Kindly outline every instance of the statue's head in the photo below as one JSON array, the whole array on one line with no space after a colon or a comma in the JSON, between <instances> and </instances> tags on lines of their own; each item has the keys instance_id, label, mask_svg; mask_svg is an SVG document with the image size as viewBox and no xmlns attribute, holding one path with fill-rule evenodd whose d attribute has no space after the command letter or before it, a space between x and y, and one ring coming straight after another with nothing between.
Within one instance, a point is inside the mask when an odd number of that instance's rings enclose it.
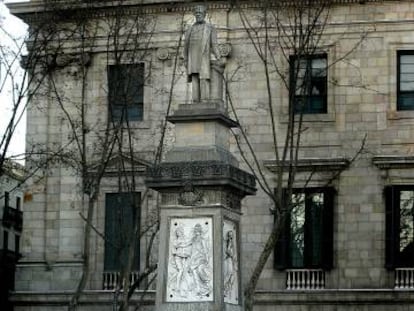
<instances>
[{"instance_id":1,"label":"statue's head","mask_svg":"<svg viewBox=\"0 0 414 311\"><path fill-rule=\"evenodd\" d=\"M233 238L233 232L234 231L230 230L228 231L227 232L227 240L232 240Z\"/></svg>"},{"instance_id":2,"label":"statue's head","mask_svg":"<svg viewBox=\"0 0 414 311\"><path fill-rule=\"evenodd\" d=\"M175 231L176 236L177 238L182 237L184 237L184 231L183 227L180 226L179 225Z\"/></svg>"},{"instance_id":3,"label":"statue's head","mask_svg":"<svg viewBox=\"0 0 414 311\"><path fill-rule=\"evenodd\" d=\"M206 14L206 6L202 5L196 5L194 9L194 15L196 19L196 23L200 23L204 22L204 21Z\"/></svg>"},{"instance_id":4,"label":"statue's head","mask_svg":"<svg viewBox=\"0 0 414 311\"><path fill-rule=\"evenodd\" d=\"M203 230L200 224L198 223L194 226L193 231L194 236L201 236L203 232Z\"/></svg>"}]
</instances>

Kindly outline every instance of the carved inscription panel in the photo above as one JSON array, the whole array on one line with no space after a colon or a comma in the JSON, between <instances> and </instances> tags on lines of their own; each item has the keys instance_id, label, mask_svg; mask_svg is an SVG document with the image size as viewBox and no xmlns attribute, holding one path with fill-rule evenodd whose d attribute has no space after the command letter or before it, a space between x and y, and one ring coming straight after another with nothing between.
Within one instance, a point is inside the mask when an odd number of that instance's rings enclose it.
<instances>
[{"instance_id":1,"label":"carved inscription panel","mask_svg":"<svg viewBox=\"0 0 414 311\"><path fill-rule=\"evenodd\" d=\"M168 253L168 258L166 300L168 302L192 302L213 301L213 253L212 218L206 217L198 218L171 218L170 223Z\"/></svg>"}]
</instances>

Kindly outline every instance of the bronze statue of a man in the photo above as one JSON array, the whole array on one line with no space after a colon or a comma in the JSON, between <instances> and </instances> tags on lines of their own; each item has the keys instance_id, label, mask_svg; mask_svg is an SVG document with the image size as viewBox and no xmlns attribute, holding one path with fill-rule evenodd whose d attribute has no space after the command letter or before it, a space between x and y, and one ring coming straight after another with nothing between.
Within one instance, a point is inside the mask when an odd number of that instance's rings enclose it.
<instances>
[{"instance_id":1,"label":"bronze statue of a man","mask_svg":"<svg viewBox=\"0 0 414 311\"><path fill-rule=\"evenodd\" d=\"M202 5L199 5L195 7L194 13L196 21L187 31L185 35L184 50L184 62L186 66L188 82L192 82L193 102L201 102L210 99L210 90L211 68L210 59L212 51L217 59L223 62L219 48L218 48L216 31L213 25L208 23L205 21L206 11L206 7Z\"/></svg>"}]
</instances>

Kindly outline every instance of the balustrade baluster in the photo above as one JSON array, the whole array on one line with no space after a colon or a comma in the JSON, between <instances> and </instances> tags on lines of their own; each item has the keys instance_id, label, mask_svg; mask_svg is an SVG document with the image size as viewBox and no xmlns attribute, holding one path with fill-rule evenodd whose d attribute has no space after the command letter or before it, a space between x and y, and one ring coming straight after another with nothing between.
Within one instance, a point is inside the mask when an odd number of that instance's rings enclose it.
<instances>
[{"instance_id":1,"label":"balustrade baluster","mask_svg":"<svg viewBox=\"0 0 414 311\"><path fill-rule=\"evenodd\" d=\"M322 271L320 271L321 279L321 288L325 288L325 273Z\"/></svg>"},{"instance_id":2,"label":"balustrade baluster","mask_svg":"<svg viewBox=\"0 0 414 311\"><path fill-rule=\"evenodd\" d=\"M299 287L299 280L297 271L294 271L294 284L293 282L294 286L293 289L298 289Z\"/></svg>"},{"instance_id":3,"label":"balustrade baluster","mask_svg":"<svg viewBox=\"0 0 414 311\"><path fill-rule=\"evenodd\" d=\"M291 281L292 283L291 276L292 271L291 273L291 271L287 271L287 288L288 290L292 289L291 286Z\"/></svg>"},{"instance_id":4,"label":"balustrade baluster","mask_svg":"<svg viewBox=\"0 0 414 311\"><path fill-rule=\"evenodd\" d=\"M395 272L395 288L402 288L402 270L400 269L396 269Z\"/></svg>"},{"instance_id":5,"label":"balustrade baluster","mask_svg":"<svg viewBox=\"0 0 414 311\"><path fill-rule=\"evenodd\" d=\"M394 288L397 289L399 288L399 284L400 280L399 270L397 268L395 271L395 280L394 284L395 282Z\"/></svg>"},{"instance_id":6,"label":"balustrade baluster","mask_svg":"<svg viewBox=\"0 0 414 311\"><path fill-rule=\"evenodd\" d=\"M310 289L315 289L317 286L317 282L316 271L312 270L310 270L308 274L310 275Z\"/></svg>"},{"instance_id":7,"label":"balustrade baluster","mask_svg":"<svg viewBox=\"0 0 414 311\"><path fill-rule=\"evenodd\" d=\"M298 277L300 281L298 285L298 289L306 289L306 277L305 279L306 274L301 271L297 271Z\"/></svg>"},{"instance_id":8,"label":"balustrade baluster","mask_svg":"<svg viewBox=\"0 0 414 311\"><path fill-rule=\"evenodd\" d=\"M107 290L107 284L106 273L103 273L103 290Z\"/></svg>"},{"instance_id":9,"label":"balustrade baluster","mask_svg":"<svg viewBox=\"0 0 414 311\"><path fill-rule=\"evenodd\" d=\"M105 271L104 273L103 271L102 289L104 290L108 290L123 289L125 286L125 280L121 280L121 273L119 272L111 272ZM138 271L134 271L129 274L130 285L134 284L137 280L139 276L139 272Z\"/></svg>"},{"instance_id":10,"label":"balustrade baluster","mask_svg":"<svg viewBox=\"0 0 414 311\"><path fill-rule=\"evenodd\" d=\"M307 271L303 271L298 273L301 275L302 282L301 287L303 289L308 289L308 284L309 286L308 279L308 275Z\"/></svg>"},{"instance_id":11,"label":"balustrade baluster","mask_svg":"<svg viewBox=\"0 0 414 311\"><path fill-rule=\"evenodd\" d=\"M410 289L414 288L414 271L412 268L410 271L410 278L409 287Z\"/></svg>"},{"instance_id":12,"label":"balustrade baluster","mask_svg":"<svg viewBox=\"0 0 414 311\"><path fill-rule=\"evenodd\" d=\"M408 288L409 284L409 270L405 270L404 273L404 288Z\"/></svg>"},{"instance_id":13,"label":"balustrade baluster","mask_svg":"<svg viewBox=\"0 0 414 311\"><path fill-rule=\"evenodd\" d=\"M108 273L108 290L111 290L112 289L113 281L113 275L112 273Z\"/></svg>"}]
</instances>

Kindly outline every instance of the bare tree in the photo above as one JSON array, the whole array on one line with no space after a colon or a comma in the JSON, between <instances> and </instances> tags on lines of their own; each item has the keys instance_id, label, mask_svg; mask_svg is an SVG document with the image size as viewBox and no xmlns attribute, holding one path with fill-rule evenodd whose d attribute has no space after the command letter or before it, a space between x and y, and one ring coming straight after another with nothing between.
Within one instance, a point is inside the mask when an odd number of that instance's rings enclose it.
<instances>
[{"instance_id":1,"label":"bare tree","mask_svg":"<svg viewBox=\"0 0 414 311\"><path fill-rule=\"evenodd\" d=\"M47 48L51 51L50 43L51 39L56 33L53 25L44 21L32 26L31 30L30 37L24 38L8 31L6 25L1 22L0 27L0 93L5 101L3 104L9 108L9 112L5 121L0 130L0 176L4 173L3 166L7 160L24 159L31 155L29 150L20 154L9 154L11 143L16 134L17 129L20 124L25 121L24 118L28 102L34 102L34 97L38 95L42 92L42 85L47 76L50 65L50 60L44 52ZM58 44L53 47L52 55L60 50L61 46Z\"/></svg>"},{"instance_id":2,"label":"bare tree","mask_svg":"<svg viewBox=\"0 0 414 311\"><path fill-rule=\"evenodd\" d=\"M43 97L57 104L56 117L61 123L63 135L42 149L38 145L34 155L45 156L46 170L64 166L72 171L79 178L81 201L80 216L84 222L82 258L82 273L76 291L71 300L69 309L74 310L78 307L80 297L86 286L90 273L91 235L96 232L103 240L108 240L101 228L96 228L94 217L103 179L113 175L111 165L117 164L117 192L130 194L132 210L136 210L140 203L146 201L146 192L139 199L134 196L137 185L136 174L141 161L138 146L139 139L130 120L143 112L138 103L134 102L145 84L151 69L149 51L156 20L138 7L134 13L127 11L118 0L113 2L111 15L103 17L92 17L91 12L96 8L94 1L73 1L64 8L56 0L51 0L44 14L53 18L36 33L31 33L28 58L36 61L28 61L28 77L36 77L37 84L32 84L27 88L30 102ZM257 18L246 13L242 4L236 1L235 8L238 12L249 39L263 68L266 80L266 108L268 112L273 153L276 160L276 173L275 186L268 180L259 157L244 128L240 126L241 138L236 135L236 141L240 147L240 153L262 189L274 204L275 223L251 276L245 292L246 310L252 310L255 289L261 273L279 237L285 219L296 203L292 202L303 132L303 118L309 99L315 91L309 83L309 72L302 61L323 52L325 28L329 19L332 0L319 0L278 1L262 0L258 2ZM153 218L143 220L136 214L122 245L112 245L118 257L127 256L116 291L116 296L123 290L118 310L127 310L130 298L135 290L143 284L150 285L152 281L148 277L157 269L150 256L159 225L156 210ZM109 115L97 109L99 103L93 98L92 71L97 45L105 50L98 52L105 57L104 65L113 69L112 88L106 90L109 102ZM132 283L129 276L133 269L135 245L145 235L149 236L143 273ZM288 93L287 118L286 127L280 132L276 115L278 102L274 95L275 83L281 83ZM151 162L158 163L162 157L166 124L164 119L159 126L160 142ZM178 60L178 51L174 60L167 115L170 110ZM231 80L227 80L227 97L235 118L239 120L231 91ZM347 57L348 53L317 68L316 74L323 75L330 66ZM136 74L142 75L139 89L134 89ZM139 63L150 64L143 75ZM349 50L350 54L366 36L361 34L361 39ZM65 86L64 80L68 78L74 81L72 86ZM318 85L317 92L323 92L323 86ZM16 128L12 120L10 133ZM20 119L17 111L14 120ZM4 141L8 144L8 133ZM122 66L129 63L136 66ZM180 44L177 39L177 52Z\"/></svg>"},{"instance_id":3,"label":"bare tree","mask_svg":"<svg viewBox=\"0 0 414 311\"><path fill-rule=\"evenodd\" d=\"M66 168L79 178L80 216L84 223L81 276L75 292L70 302L69 310L77 310L82 293L86 287L91 270L92 235L96 234L105 240L106 247L111 248L120 264L120 275L116 283L114 302L118 310L128 310L129 300L137 288L149 288L155 279L154 272L157 266L151 256L159 227L157 205L145 219L141 219L139 209L147 200L148 190L136 196L140 166L158 163L162 156L167 123L165 119L161 119L157 128L158 146L151 146L147 152L153 152L153 158L142 159L140 135L134 127L143 114L143 90L151 74L151 40L157 20L138 5L132 12L117 1L113 2L110 14L97 17L92 14L96 4L92 2L73 1L64 7L57 2L51 0L44 14L56 22L54 26L57 36L49 39L47 53L48 63L45 88L38 96L56 104L52 110L55 118L61 125L59 138L45 146L36 146L36 153L46 164L46 170ZM127 221L121 217L116 219L120 227L125 229L121 233L120 243L115 243L108 238L102 228L98 228L95 223L96 209L101 192L102 182L109 178L117 180L117 185L113 190L126 195L128 208L132 213ZM144 266L137 278L130 278L131 273L136 269L135 253L137 244L145 237L147 239ZM108 86L92 84L92 62L100 62L108 71ZM171 86L168 92L171 96L177 79L176 74L179 53L175 53ZM108 100L108 105L96 99L93 94L97 87L102 88ZM167 115L173 102L169 96ZM177 41L177 50L180 45L181 32ZM55 155L53 162L47 157L51 154ZM69 78L72 84L64 83ZM55 46L63 47L57 51ZM102 112L102 106L108 108Z\"/></svg>"},{"instance_id":4,"label":"bare tree","mask_svg":"<svg viewBox=\"0 0 414 311\"><path fill-rule=\"evenodd\" d=\"M326 80L328 68L345 59L357 49L367 35L367 31L362 31L359 39L347 52L328 62L326 58L318 59L321 54L326 54L326 48L343 38L340 33L333 38L326 36L325 31L330 18L330 13L335 0L320 0L274 1L262 0L255 3L255 9L246 10L246 2L236 1L234 6L240 17L241 22L265 75L266 89L266 100L264 105L268 114L273 156L275 160L275 174L270 179L263 168L263 160L255 150L254 144L243 126L243 122L239 119L231 90L232 79L227 79L227 100L236 119L241 125L239 129L240 134L235 135L240 154L247 166L254 175L261 189L271 200L273 207L270 212L274 215L275 221L251 274L245 289L245 310L251 311L253 307L255 290L261 274L284 228L286 218L299 203L293 189L297 186L297 177L303 133L307 130L303 122L304 116L312 107L312 98L326 96L328 79ZM281 108L283 104L275 94L278 85L282 85L281 91L287 94L286 112ZM363 150L365 143L363 138L360 148L348 163L352 163ZM286 120L284 128L279 126L278 116L283 111ZM314 176L311 171L301 188L305 188ZM333 182L339 175L339 171L327 183ZM322 113L326 112L326 107L317 107Z\"/></svg>"}]
</instances>

